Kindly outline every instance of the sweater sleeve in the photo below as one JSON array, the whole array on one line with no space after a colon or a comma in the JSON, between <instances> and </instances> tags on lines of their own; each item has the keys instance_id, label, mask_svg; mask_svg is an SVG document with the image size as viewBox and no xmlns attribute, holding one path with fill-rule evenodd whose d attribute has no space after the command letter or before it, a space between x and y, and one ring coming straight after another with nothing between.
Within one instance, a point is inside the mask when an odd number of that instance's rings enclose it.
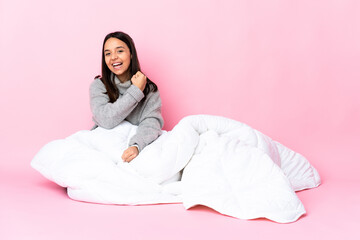
<instances>
[{"instance_id":1,"label":"sweater sleeve","mask_svg":"<svg viewBox=\"0 0 360 240\"><path fill-rule=\"evenodd\" d=\"M158 91L149 93L149 98L143 111L140 118L140 122L138 127L137 132L130 140L129 145L138 145L139 151L143 150L146 146L158 138L162 133L162 129L164 122L163 118L161 114L161 101L160 96Z\"/></svg>"},{"instance_id":2,"label":"sweater sleeve","mask_svg":"<svg viewBox=\"0 0 360 240\"><path fill-rule=\"evenodd\" d=\"M99 78L96 78L90 87L90 105L93 116L93 119L96 124L104 128L109 129L113 128L122 122L132 111L138 104L144 96L143 92L140 89L133 85L130 86L124 94L119 96L119 97L114 103L110 103L108 95L107 95L105 86Z\"/></svg>"}]
</instances>

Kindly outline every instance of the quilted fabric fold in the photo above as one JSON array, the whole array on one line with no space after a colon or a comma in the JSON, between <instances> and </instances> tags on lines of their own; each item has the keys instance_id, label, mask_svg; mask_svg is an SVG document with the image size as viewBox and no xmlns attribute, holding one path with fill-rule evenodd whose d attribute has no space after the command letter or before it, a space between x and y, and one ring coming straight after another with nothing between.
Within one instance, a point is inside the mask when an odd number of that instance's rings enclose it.
<instances>
[{"instance_id":1,"label":"quilted fabric fold","mask_svg":"<svg viewBox=\"0 0 360 240\"><path fill-rule=\"evenodd\" d=\"M205 115L194 115L183 118L170 132L164 131L158 139L148 146L131 163L124 163L121 159L122 153L128 145L129 140L135 133L137 127L125 121L115 128L110 130L99 128L91 131L85 130L77 132L67 138L53 141L45 145L32 160L31 165L48 179L67 188L69 197L76 200L108 204L126 204L131 205L182 202L187 210L196 205L205 205L223 214L242 219L266 218L281 223L294 222L306 211L294 191L315 187L320 184L320 177L316 170L304 157L247 125L224 117Z\"/></svg>"}]
</instances>

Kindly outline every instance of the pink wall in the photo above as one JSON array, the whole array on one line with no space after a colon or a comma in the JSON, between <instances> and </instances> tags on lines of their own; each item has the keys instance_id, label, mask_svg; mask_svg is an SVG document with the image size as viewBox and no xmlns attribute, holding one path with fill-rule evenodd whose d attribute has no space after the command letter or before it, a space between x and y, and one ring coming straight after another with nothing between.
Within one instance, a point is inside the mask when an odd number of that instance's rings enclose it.
<instances>
[{"instance_id":1,"label":"pink wall","mask_svg":"<svg viewBox=\"0 0 360 240\"><path fill-rule=\"evenodd\" d=\"M0 165L28 166L33 155L46 143L57 138L62 138L82 129L89 129L92 125L88 99L88 87L94 76L100 73L101 44L105 35L112 31L121 30L130 34L136 42L143 71L159 85L163 101L163 111L168 131L185 115L203 113L221 115L245 122L277 140L309 157L311 162L320 167L330 164L335 168L338 163L329 163L315 152L319 145L323 150L330 144L343 147L356 145L355 141L360 132L358 125L360 121L360 70L360 6L359 1L341 0L288 0L262 1L258 0L188 1L144 1L96 1L82 0L70 2L38 0L29 1L13 0L1 0L0 5L0 60L0 71L1 152ZM352 164L354 155L350 155L340 161ZM348 171L357 172L356 168L349 168Z\"/></svg>"}]
</instances>

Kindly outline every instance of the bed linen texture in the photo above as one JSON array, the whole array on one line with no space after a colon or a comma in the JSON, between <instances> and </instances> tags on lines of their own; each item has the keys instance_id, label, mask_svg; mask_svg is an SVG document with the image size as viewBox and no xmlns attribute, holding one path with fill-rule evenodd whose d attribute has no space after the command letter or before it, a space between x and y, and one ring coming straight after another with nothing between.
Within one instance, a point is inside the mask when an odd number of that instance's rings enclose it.
<instances>
[{"instance_id":1,"label":"bed linen texture","mask_svg":"<svg viewBox=\"0 0 360 240\"><path fill-rule=\"evenodd\" d=\"M183 118L171 131L164 131L160 137L142 150L137 157L129 163L124 163L121 158L122 153L128 146L129 141L136 132L137 126L124 121L116 127L110 130L99 127L93 130L82 130L64 139L55 140L45 145L33 158L31 166L48 179L67 189L68 196L75 200L107 204L121 204L132 205L182 202L186 210L196 205L205 205L225 215L243 219L266 218L279 223L286 223L295 221L306 212L295 191L316 187L320 184L319 174L306 158L247 125L240 122L219 116L201 115L194 115Z\"/></svg>"}]
</instances>

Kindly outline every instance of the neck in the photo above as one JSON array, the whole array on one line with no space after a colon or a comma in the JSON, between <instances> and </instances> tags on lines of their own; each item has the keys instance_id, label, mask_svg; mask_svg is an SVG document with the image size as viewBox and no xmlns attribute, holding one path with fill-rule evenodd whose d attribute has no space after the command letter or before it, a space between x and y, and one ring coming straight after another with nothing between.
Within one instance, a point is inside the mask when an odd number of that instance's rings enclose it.
<instances>
[{"instance_id":1,"label":"neck","mask_svg":"<svg viewBox=\"0 0 360 240\"><path fill-rule=\"evenodd\" d=\"M128 70L126 73L120 75L116 75L118 79L119 79L121 83L123 83L129 80L130 79L130 75Z\"/></svg>"}]
</instances>

